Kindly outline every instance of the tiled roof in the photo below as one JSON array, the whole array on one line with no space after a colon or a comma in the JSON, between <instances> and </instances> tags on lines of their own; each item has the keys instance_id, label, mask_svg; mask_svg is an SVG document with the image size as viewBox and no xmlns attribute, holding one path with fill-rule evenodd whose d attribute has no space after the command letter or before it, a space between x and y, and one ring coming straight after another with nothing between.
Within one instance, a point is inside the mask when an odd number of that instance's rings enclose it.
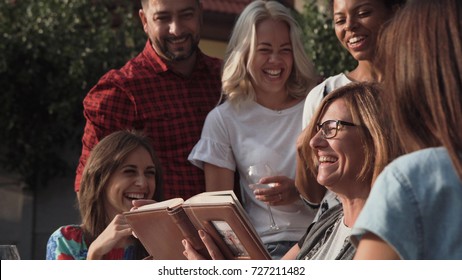
<instances>
[{"instance_id":1,"label":"tiled roof","mask_svg":"<svg viewBox=\"0 0 462 280\"><path fill-rule=\"evenodd\" d=\"M253 1L251 0L202 0L202 3L205 11L210 12L227 14L231 14L235 15L240 14L247 4L248 4Z\"/></svg>"},{"instance_id":2,"label":"tiled roof","mask_svg":"<svg viewBox=\"0 0 462 280\"><path fill-rule=\"evenodd\" d=\"M237 18L242 12L246 6L254 0L201 0L204 10L204 23L202 33L202 38L220 41L228 41L231 32ZM277 0L289 7L294 7L294 0Z\"/></svg>"}]
</instances>

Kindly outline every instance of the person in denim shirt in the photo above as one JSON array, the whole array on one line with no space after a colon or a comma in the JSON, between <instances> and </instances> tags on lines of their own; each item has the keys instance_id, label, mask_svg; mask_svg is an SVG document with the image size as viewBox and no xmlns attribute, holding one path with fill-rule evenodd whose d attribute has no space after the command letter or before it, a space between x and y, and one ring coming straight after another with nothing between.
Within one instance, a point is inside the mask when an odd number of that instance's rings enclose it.
<instances>
[{"instance_id":1,"label":"person in denim shirt","mask_svg":"<svg viewBox=\"0 0 462 280\"><path fill-rule=\"evenodd\" d=\"M353 229L354 240L360 240L355 259L462 259L462 180L462 132L461 128L462 111L462 2L458 0L422 0L409 2L385 31L381 40L378 58L385 87L383 98L388 106L388 113L395 128L397 141L401 144L404 154L392 162L377 179L367 202Z\"/></svg>"}]
</instances>

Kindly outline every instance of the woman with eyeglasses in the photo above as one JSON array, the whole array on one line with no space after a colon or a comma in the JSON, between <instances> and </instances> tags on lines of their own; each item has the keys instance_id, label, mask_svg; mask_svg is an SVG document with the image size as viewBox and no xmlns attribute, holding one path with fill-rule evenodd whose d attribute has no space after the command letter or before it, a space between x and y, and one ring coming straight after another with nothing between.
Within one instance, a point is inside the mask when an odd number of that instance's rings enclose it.
<instances>
[{"instance_id":1,"label":"woman with eyeglasses","mask_svg":"<svg viewBox=\"0 0 462 280\"><path fill-rule=\"evenodd\" d=\"M366 83L353 83L333 91L325 98L313 118L314 122L308 127L301 148L301 157L307 164L319 183L337 195L342 203L333 207L323 214L317 222L310 225L304 237L286 253L283 259L317 259L321 260L352 259L356 250L349 241L350 231L365 203L370 191L373 180L377 175L377 168L387 165L383 158L377 158L376 154L387 154L389 150L393 149L392 142L387 139L390 127L380 121L381 105L377 102L380 91L377 85ZM221 259L222 255L209 236L205 233L201 233L202 238L210 253L215 259ZM186 242L185 248L187 257L194 260L203 258Z\"/></svg>"},{"instance_id":2,"label":"woman with eyeglasses","mask_svg":"<svg viewBox=\"0 0 462 280\"><path fill-rule=\"evenodd\" d=\"M407 1L405 0L330 0L330 6L332 13L334 31L340 43L358 63L355 69L344 73L329 77L320 84L311 90L305 101L303 116L303 128L305 128L310 121L315 111L320 105L322 99L330 92L335 89L353 82L369 82L377 80L374 74L374 61L377 44L377 38L383 25L393 17L398 9ZM326 188L316 184L316 180L307 171L307 167L298 159L295 183L299 191L306 197L308 202L321 205L318 215L320 215L329 208L339 203L338 198L330 192L326 192ZM298 140L300 143L303 138L302 134ZM299 142L296 147L299 149L301 145Z\"/></svg>"},{"instance_id":3,"label":"woman with eyeglasses","mask_svg":"<svg viewBox=\"0 0 462 280\"><path fill-rule=\"evenodd\" d=\"M355 251L349 240L351 230L369 194L373 180L378 174L377 167L387 165L383 158L376 157L378 151L387 153L392 147L392 142L387 139L389 127L380 120L381 105L377 102L380 91L377 85L360 83L351 83L332 92L324 98L314 115L313 120L308 127L300 150L302 159L310 169L319 184L324 186L338 197L341 203L326 211L317 222L309 227L305 237L301 239L298 245L293 247L285 257L289 259L295 257L299 259L352 259Z\"/></svg>"}]
</instances>

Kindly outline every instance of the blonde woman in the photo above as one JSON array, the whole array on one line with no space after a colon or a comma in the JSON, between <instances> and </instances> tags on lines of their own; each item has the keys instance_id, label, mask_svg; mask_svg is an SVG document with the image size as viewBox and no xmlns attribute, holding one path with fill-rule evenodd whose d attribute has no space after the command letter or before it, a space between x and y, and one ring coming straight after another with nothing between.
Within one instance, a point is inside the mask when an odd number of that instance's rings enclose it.
<instances>
[{"instance_id":1,"label":"blonde woman","mask_svg":"<svg viewBox=\"0 0 462 280\"><path fill-rule=\"evenodd\" d=\"M213 110L207 117L200 140L189 155L189 161L204 169L207 191L233 189L235 170L239 173L240 186L244 204L252 222L273 258L278 259L297 242L314 216L314 210L301 200L294 184L295 170L295 141L301 130L300 124L305 96L316 83L317 78L312 64L304 52L300 37L299 27L287 8L275 1L254 1L248 5L239 18L233 31L225 57L222 79L223 91L226 102ZM268 162L279 175L264 178L259 183L272 184L273 188L252 190L247 186L252 183L246 175L248 166L260 162ZM270 204L278 230L268 231L268 209L265 204Z\"/></svg>"}]
</instances>

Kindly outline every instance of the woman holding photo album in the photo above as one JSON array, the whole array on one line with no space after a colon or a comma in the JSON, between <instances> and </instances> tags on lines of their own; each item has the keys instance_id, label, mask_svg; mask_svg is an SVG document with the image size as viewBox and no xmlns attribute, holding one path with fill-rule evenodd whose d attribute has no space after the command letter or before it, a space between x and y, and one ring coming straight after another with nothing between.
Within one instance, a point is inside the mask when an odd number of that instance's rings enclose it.
<instances>
[{"instance_id":1,"label":"woman holding photo album","mask_svg":"<svg viewBox=\"0 0 462 280\"><path fill-rule=\"evenodd\" d=\"M109 135L96 145L91 153L82 175L80 194L78 204L82 221L80 225L69 225L60 227L50 237L47 244L46 260L60 260L69 259L73 260L96 259L142 259L148 256L147 252L138 240L132 236L132 230L122 213L133 208L133 202L140 199L161 200L161 175L160 163L152 148L149 139L137 132L119 131Z\"/></svg>"}]
</instances>

